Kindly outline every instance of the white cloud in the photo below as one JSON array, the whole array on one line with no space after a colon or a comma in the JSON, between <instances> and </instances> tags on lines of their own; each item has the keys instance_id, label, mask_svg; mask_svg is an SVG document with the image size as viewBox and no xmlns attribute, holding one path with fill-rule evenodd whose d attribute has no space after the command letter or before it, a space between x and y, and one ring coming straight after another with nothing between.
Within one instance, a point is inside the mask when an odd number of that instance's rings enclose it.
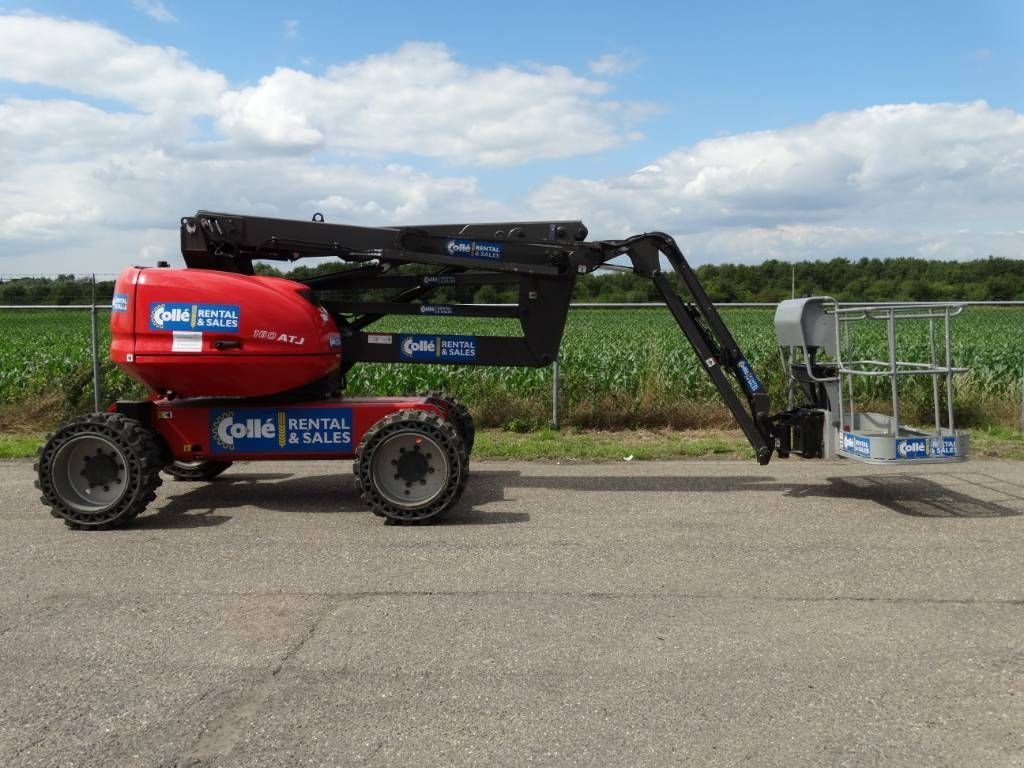
<instances>
[{"instance_id":1,"label":"white cloud","mask_svg":"<svg viewBox=\"0 0 1024 768\"><path fill-rule=\"evenodd\" d=\"M0 100L0 271L117 271L124 263L177 254L175 221L200 207L300 218L322 210L330 220L383 224L535 217L584 219L595 237L616 237L656 228L674 233L695 261L906 255L953 258L1024 253L1024 116L984 104L904 104L826 115L815 122L779 130L715 138L669 152L626 176L589 179L554 177L523 197L513 192L505 203L490 199L467 172L426 172L409 164L411 155L474 166L497 166L601 151L629 141L630 122L648 113L645 105L611 100L607 84L556 66L467 67L442 45L418 43L330 68L321 77L296 69L277 69L250 87L233 89L222 74L196 65L177 49L140 45L101 25L17 13L0 17L0 79L62 88L60 97ZM119 101L117 109L88 99Z\"/></svg>"},{"instance_id":2,"label":"white cloud","mask_svg":"<svg viewBox=\"0 0 1024 768\"><path fill-rule=\"evenodd\" d=\"M132 0L133 6L138 10L146 14L158 22L163 23L171 23L179 21L164 4L161 0Z\"/></svg>"},{"instance_id":3,"label":"white cloud","mask_svg":"<svg viewBox=\"0 0 1024 768\"><path fill-rule=\"evenodd\" d=\"M218 126L225 134L241 142L299 151L320 147L343 153L376 155L407 153L461 163L499 166L603 151L626 142L631 137L627 126L636 116L635 106L605 99L606 84L578 76L561 66L537 67L529 70L515 67L472 68L457 62L445 46L432 43L407 43L396 51L329 68L322 78L296 69L280 68L254 86L224 94Z\"/></svg>"},{"instance_id":4,"label":"white cloud","mask_svg":"<svg viewBox=\"0 0 1024 768\"><path fill-rule=\"evenodd\" d=\"M560 66L472 68L458 62L443 44L409 43L394 51L331 67L322 77L286 67L276 70L251 87L232 90L221 73L193 65L184 53L174 48L140 45L99 24L25 14L0 16L0 77L22 83L37 83L62 88L83 96L115 99L139 111L184 117L202 114L215 116L218 129L230 140L256 148L302 152L318 147L352 156L419 155L462 164L499 166L599 152L640 137L632 125L652 111L647 105L609 100L605 83L579 76ZM297 22L285 21L285 33L297 32Z\"/></svg>"},{"instance_id":5,"label":"white cloud","mask_svg":"<svg viewBox=\"0 0 1024 768\"><path fill-rule=\"evenodd\" d=\"M857 259L865 258L913 257L948 260L967 260L993 255L1016 257L1024 254L1024 232L982 232L921 230L913 226L898 228L880 228L818 224L800 224L769 227L718 229L690 233L680 239L692 264L725 262L757 264L769 259L792 261L839 258Z\"/></svg>"},{"instance_id":6,"label":"white cloud","mask_svg":"<svg viewBox=\"0 0 1024 768\"><path fill-rule=\"evenodd\" d=\"M170 109L187 114L198 114L211 109L228 84L220 73L193 65L184 53L173 48L137 44L109 29L98 24L32 15L19 14L0 16L0 77L20 83L34 83L58 87L87 96L114 99L147 111Z\"/></svg>"},{"instance_id":7,"label":"white cloud","mask_svg":"<svg viewBox=\"0 0 1024 768\"><path fill-rule=\"evenodd\" d=\"M35 161L69 160L82 157L94 157L100 152L116 151L126 146L135 146L156 137L159 133L156 123L149 117L137 114L109 112L74 100L58 99L40 101L15 98L0 103L0 157L8 168L15 166L28 159Z\"/></svg>"},{"instance_id":8,"label":"white cloud","mask_svg":"<svg viewBox=\"0 0 1024 768\"><path fill-rule=\"evenodd\" d=\"M621 53L609 53L601 56L588 62L589 69L594 73L601 76L614 76L628 73L634 71L640 65L635 57Z\"/></svg>"},{"instance_id":9,"label":"white cloud","mask_svg":"<svg viewBox=\"0 0 1024 768\"><path fill-rule=\"evenodd\" d=\"M442 218L461 220L498 213L495 205L483 199L473 177L436 177L399 164L373 168L335 164L315 164L303 157L186 157L146 148L111 151L51 163L38 158L22 163L0 182L0 254L0 271L116 270L125 263L143 256L142 247L154 248L152 232L166 231L164 259L176 251L176 230L165 229L200 207L265 215L305 218L320 210L330 220L375 225L436 221ZM53 256L63 254L63 262L44 269L37 255L42 251Z\"/></svg>"},{"instance_id":10,"label":"white cloud","mask_svg":"<svg viewBox=\"0 0 1024 768\"><path fill-rule=\"evenodd\" d=\"M330 220L369 224L387 224L499 217L498 207L485 199L470 176L434 176L404 165L390 164L382 166L315 161L306 156L278 156L205 146L198 152L182 138L175 140L153 116L109 113L78 102L17 100L0 104L0 155L6 171L0 181L0 272L116 271L126 263L145 261L158 250L164 260L177 253L176 220L200 207L266 215L305 218L320 210Z\"/></svg>"},{"instance_id":11,"label":"white cloud","mask_svg":"<svg viewBox=\"0 0 1024 768\"><path fill-rule=\"evenodd\" d=\"M812 224L855 246L864 227L898 233L910 224L918 241L926 232L969 227L990 232L993 221L1019 219L1024 198L1024 116L979 102L970 104L915 104L880 106L858 111L825 115L816 122L785 129L711 139L671 152L628 176L596 180L556 178L536 189L530 197L535 211L557 216L585 215L593 232L615 237L645 229L664 229L683 235L702 233L708 244L722 243L709 233L743 229L759 241L785 242L797 246ZM833 237L806 251L809 255L835 251L837 240ZM893 256L901 245L898 238L893 241Z\"/></svg>"}]
</instances>

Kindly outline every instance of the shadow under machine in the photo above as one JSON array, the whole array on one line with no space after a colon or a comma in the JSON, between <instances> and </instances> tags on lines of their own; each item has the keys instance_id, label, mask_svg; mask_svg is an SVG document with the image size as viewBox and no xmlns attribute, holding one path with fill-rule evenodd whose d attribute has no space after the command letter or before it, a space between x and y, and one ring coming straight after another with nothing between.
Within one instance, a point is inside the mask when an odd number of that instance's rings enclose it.
<instances>
[{"instance_id":1,"label":"shadow under machine","mask_svg":"<svg viewBox=\"0 0 1024 768\"><path fill-rule=\"evenodd\" d=\"M610 266L650 278L762 465L776 454L819 458L839 455L866 461L952 460L965 457L968 440L953 426L949 323L956 310L926 304L913 311L944 322L946 363L879 361L844 361L839 352L842 327L881 316L882 309L847 310L824 298L782 303L775 319L780 344L789 349L791 384L788 408L772 413L769 395L673 239L657 231L620 240L591 240L580 221L513 222L402 227L367 227L250 216L202 211L181 220L181 245L186 269L130 267L117 278L111 316L111 361L149 390L146 400L114 402L106 412L78 416L57 429L41 450L36 470L44 504L73 528L111 528L132 520L154 497L163 472L182 479L211 480L235 461L350 459L361 498L374 513L394 522L431 520L457 503L466 485L475 432L472 417L458 399L439 393L400 397L345 397L346 375L359 363L542 367L556 360L576 278ZM372 325L385 317L490 317L517 320L522 334L506 336L381 331ZM899 381L911 374L932 376L936 383L936 430L915 432L900 424ZM887 417L862 411L841 397L845 381L883 375L892 380L893 414ZM326 256L338 260L338 270L299 281L254 274L254 259L287 261ZM483 285L512 287L518 298L513 306L430 301L441 287L471 293ZM949 394L948 425L938 423L938 382L942 377Z\"/></svg>"}]
</instances>

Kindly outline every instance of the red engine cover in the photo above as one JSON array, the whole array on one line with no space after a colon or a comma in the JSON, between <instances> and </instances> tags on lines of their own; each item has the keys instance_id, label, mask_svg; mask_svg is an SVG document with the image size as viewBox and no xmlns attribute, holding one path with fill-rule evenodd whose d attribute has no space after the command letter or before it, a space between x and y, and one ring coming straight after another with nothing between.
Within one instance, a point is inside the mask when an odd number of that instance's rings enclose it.
<instances>
[{"instance_id":1,"label":"red engine cover","mask_svg":"<svg viewBox=\"0 0 1024 768\"><path fill-rule=\"evenodd\" d=\"M179 397L223 396L228 397L259 397L286 391L321 379L340 368L340 333L327 311L310 301L307 286L280 278L242 275L208 270L143 269L133 267L125 270L117 280L111 318L112 343L110 353L112 361L155 393L173 393Z\"/></svg>"}]
</instances>

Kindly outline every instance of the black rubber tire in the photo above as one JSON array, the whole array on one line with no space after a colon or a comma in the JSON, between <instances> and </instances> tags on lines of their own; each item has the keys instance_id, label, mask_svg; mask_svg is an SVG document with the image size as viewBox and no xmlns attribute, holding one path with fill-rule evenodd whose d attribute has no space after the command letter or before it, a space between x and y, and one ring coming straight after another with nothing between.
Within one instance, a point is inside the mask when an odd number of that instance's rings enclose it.
<instances>
[{"instance_id":1,"label":"black rubber tire","mask_svg":"<svg viewBox=\"0 0 1024 768\"><path fill-rule=\"evenodd\" d=\"M162 483L160 472L164 462L164 447L158 435L139 422L117 413L95 413L75 418L58 428L40 449L34 468L37 473L36 487L42 492L41 502L49 507L53 516L62 519L69 528L84 530L102 530L122 526L144 511L149 502L155 500L155 491ZM77 509L60 495L54 479L54 461L63 445L80 436L95 436L111 443L124 459L124 493L106 508L88 511Z\"/></svg>"},{"instance_id":2,"label":"black rubber tire","mask_svg":"<svg viewBox=\"0 0 1024 768\"><path fill-rule=\"evenodd\" d=\"M209 481L217 477L232 465L232 461L209 461L191 462L173 461L164 467L163 471L177 480L190 481Z\"/></svg>"},{"instance_id":3,"label":"black rubber tire","mask_svg":"<svg viewBox=\"0 0 1024 768\"><path fill-rule=\"evenodd\" d=\"M468 476L468 459L460 436L454 425L431 412L418 410L403 410L382 418L365 433L357 448L353 468L361 498L375 515L387 518L387 522L421 522L435 518L449 509L459 500L465 488ZM420 431L439 444L445 451L450 472L441 495L429 503L417 508L401 507L391 503L382 495L374 481L372 468L374 452L390 436L397 432Z\"/></svg>"},{"instance_id":4,"label":"black rubber tire","mask_svg":"<svg viewBox=\"0 0 1024 768\"><path fill-rule=\"evenodd\" d=\"M420 395L426 397L443 402L448 414L448 419L456 428L463 442L467 456L471 455L475 439L475 424L471 414L464 404L450 394L440 391L427 391Z\"/></svg>"}]
</instances>

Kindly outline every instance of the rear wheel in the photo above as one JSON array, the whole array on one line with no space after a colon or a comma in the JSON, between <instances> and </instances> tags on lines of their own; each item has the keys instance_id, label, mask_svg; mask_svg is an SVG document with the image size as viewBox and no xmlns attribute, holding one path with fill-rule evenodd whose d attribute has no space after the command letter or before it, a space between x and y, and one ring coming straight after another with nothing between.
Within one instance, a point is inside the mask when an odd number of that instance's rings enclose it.
<instances>
[{"instance_id":1,"label":"rear wheel","mask_svg":"<svg viewBox=\"0 0 1024 768\"><path fill-rule=\"evenodd\" d=\"M161 484L162 448L157 435L137 421L119 414L97 413L73 419L55 431L40 450L35 467L38 474L36 485L42 492L42 502L50 507L53 516L63 518L68 527L84 529L103 529L121 526L143 511L148 503L155 498L155 489Z\"/></svg>"},{"instance_id":2,"label":"rear wheel","mask_svg":"<svg viewBox=\"0 0 1024 768\"><path fill-rule=\"evenodd\" d=\"M179 480L208 481L218 476L233 464L229 461L174 461L163 468L164 472Z\"/></svg>"},{"instance_id":3,"label":"rear wheel","mask_svg":"<svg viewBox=\"0 0 1024 768\"><path fill-rule=\"evenodd\" d=\"M468 459L460 436L452 424L427 411L407 410L384 417L366 432L357 449L353 469L361 496L375 514L397 522L423 521L437 516L452 507L461 496L466 484Z\"/></svg>"}]
</instances>

